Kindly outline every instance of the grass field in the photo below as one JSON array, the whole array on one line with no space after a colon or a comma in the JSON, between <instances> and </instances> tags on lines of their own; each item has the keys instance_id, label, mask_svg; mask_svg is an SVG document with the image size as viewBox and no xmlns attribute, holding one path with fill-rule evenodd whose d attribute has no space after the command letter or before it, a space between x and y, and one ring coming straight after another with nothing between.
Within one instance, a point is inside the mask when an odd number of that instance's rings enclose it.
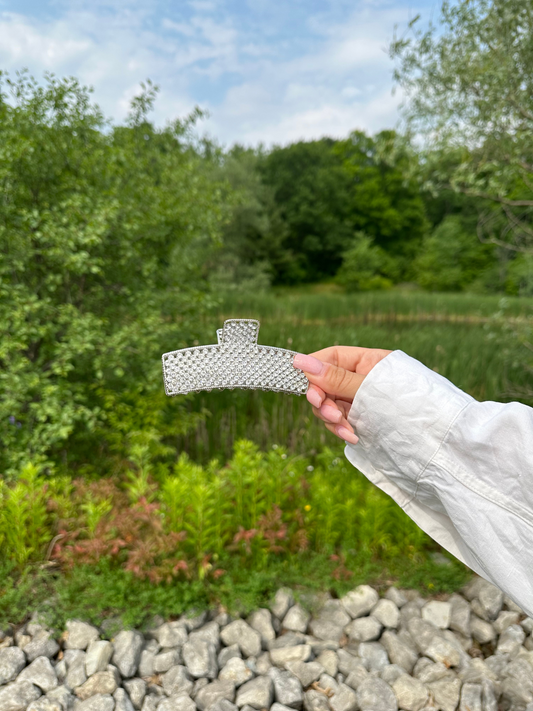
<instances>
[{"instance_id":1,"label":"grass field","mask_svg":"<svg viewBox=\"0 0 533 711\"><path fill-rule=\"evenodd\" d=\"M446 377L478 400L511 400L514 389L526 386L532 380L519 363L525 351L510 338L509 327L524 328L533 323L533 299L457 294L430 294L403 290L347 295L316 288L305 290L279 290L263 295L230 296L223 300L205 324L208 342L216 342L215 332L226 318L258 318L261 322L259 342L309 353L334 344L392 349L400 349ZM291 395L237 390L196 394L188 406L193 410L207 409L212 415L193 434L180 440L180 446L196 460L205 462L215 454L225 458L231 455L234 440L245 436L266 449L274 443L286 446L289 451L312 456L326 445L342 449L342 444L316 421L305 398Z\"/></svg>"}]
</instances>

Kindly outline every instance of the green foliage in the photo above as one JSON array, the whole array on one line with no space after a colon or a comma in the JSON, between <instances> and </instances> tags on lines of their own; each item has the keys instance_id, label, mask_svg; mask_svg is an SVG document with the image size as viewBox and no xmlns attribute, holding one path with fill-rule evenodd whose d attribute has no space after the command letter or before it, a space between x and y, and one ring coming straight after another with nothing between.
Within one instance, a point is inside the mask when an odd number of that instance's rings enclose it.
<instances>
[{"instance_id":1,"label":"green foliage","mask_svg":"<svg viewBox=\"0 0 533 711\"><path fill-rule=\"evenodd\" d=\"M397 260L396 279L408 279L410 275L409 267L410 261L416 253L427 226L421 191L415 174L418 158L407 140L393 131L382 131L371 138L360 131L355 131L345 140L335 143L334 152L342 161L343 168L350 180L348 198L348 217L353 230L360 230L372 237L377 245Z\"/></svg>"},{"instance_id":2,"label":"green foliage","mask_svg":"<svg viewBox=\"0 0 533 711\"><path fill-rule=\"evenodd\" d=\"M76 80L48 77L43 87L23 73L14 81L0 74L0 181L3 187L0 208L0 420L0 468L7 477L15 477L29 460L41 470L85 462L98 447L101 451L118 434L108 426L114 409L128 406L136 396L156 398L156 424L167 428L181 418L181 429L188 428L183 409L170 411L161 390L160 352L183 345L198 333L198 315L206 306L205 287L187 251L192 241L209 243L216 235L224 214L220 191L188 137L195 115L183 122L177 121L160 130L150 124L146 115L152 105L156 88L150 85L133 102L128 126L111 126Z\"/></svg>"},{"instance_id":3,"label":"green foliage","mask_svg":"<svg viewBox=\"0 0 533 711\"><path fill-rule=\"evenodd\" d=\"M533 234L531 227L533 161L531 148L533 136L533 47L530 39L533 32L533 14L530 0L461 0L455 3L445 1L442 5L439 25L430 24L426 31L418 27L419 15L408 25L411 32L391 43L390 54L397 62L395 77L408 97L406 114L411 130L427 139L425 161L430 182L435 193L450 188L476 198L480 217L478 227L482 238L511 250L532 252Z\"/></svg>"},{"instance_id":4,"label":"green foliage","mask_svg":"<svg viewBox=\"0 0 533 711\"><path fill-rule=\"evenodd\" d=\"M414 265L417 281L423 288L435 291L462 291L469 288L476 282L480 287L493 276L494 246L481 244L475 236L466 232L459 216L447 216L436 228L430 236L426 237Z\"/></svg>"},{"instance_id":5,"label":"green foliage","mask_svg":"<svg viewBox=\"0 0 533 711\"><path fill-rule=\"evenodd\" d=\"M351 247L343 254L343 263L337 274L336 281L343 286L348 292L359 291L368 291L391 288L394 282L386 275L397 274L394 261L382 248L374 244L372 238L359 231L356 236Z\"/></svg>"}]
</instances>

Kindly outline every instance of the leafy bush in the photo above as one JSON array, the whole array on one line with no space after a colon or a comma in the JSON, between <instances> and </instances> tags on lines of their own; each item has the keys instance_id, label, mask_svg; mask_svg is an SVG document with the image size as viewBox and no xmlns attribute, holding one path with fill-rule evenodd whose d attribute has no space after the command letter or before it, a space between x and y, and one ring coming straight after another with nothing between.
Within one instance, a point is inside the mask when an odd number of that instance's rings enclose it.
<instances>
[{"instance_id":1,"label":"leafy bush","mask_svg":"<svg viewBox=\"0 0 533 711\"><path fill-rule=\"evenodd\" d=\"M380 247L374 244L372 238L359 231L354 239L353 246L344 253L342 265L337 274L336 281L343 286L350 292L386 289L393 287L393 281L388 275L394 272L394 260Z\"/></svg>"},{"instance_id":2,"label":"leafy bush","mask_svg":"<svg viewBox=\"0 0 533 711\"><path fill-rule=\"evenodd\" d=\"M208 245L217 232L225 214L221 191L209 173L207 162L196 151L188 135L197 114L158 130L146 119L156 93L149 83L133 102L126 126L111 126L77 80L48 77L43 87L23 73L15 82L0 73L0 181L3 187L0 213L0 469L7 478L17 476L28 462L52 472L104 456L111 442L124 454L127 443L112 423L117 411L132 411L140 429L185 430L191 425L183 408L169 408L162 391L160 353L188 344L199 334L198 315L206 308L206 285L199 275L191 243ZM142 399L150 403L150 409L137 404Z\"/></svg>"},{"instance_id":3,"label":"leafy bush","mask_svg":"<svg viewBox=\"0 0 533 711\"><path fill-rule=\"evenodd\" d=\"M395 503L367 481L345 459L334 456L330 449L318 456L315 468L302 456L289 456L278 446L263 454L250 441L242 440L237 442L232 459L223 467L215 460L205 467L192 463L184 453L172 469L159 468L153 475L132 465L118 476L91 482L39 475L36 468L27 467L17 484L2 486L0 504L0 532L5 560L24 570L28 563L54 562L68 575L77 567L105 562L113 568L156 583L178 580L216 579L237 561L251 570L264 570L276 558L288 559L305 552L337 557L341 568L344 552L359 551L371 558L389 560L409 549L416 555L434 543L409 519Z\"/></svg>"}]
</instances>

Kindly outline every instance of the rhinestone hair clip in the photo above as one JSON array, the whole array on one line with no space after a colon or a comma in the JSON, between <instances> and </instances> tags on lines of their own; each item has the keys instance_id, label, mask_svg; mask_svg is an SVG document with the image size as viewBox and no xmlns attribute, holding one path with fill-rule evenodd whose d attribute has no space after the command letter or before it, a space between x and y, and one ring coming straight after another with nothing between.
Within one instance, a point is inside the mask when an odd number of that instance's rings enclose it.
<instances>
[{"instance_id":1,"label":"rhinestone hair clip","mask_svg":"<svg viewBox=\"0 0 533 711\"><path fill-rule=\"evenodd\" d=\"M224 322L223 328L217 330L218 344L187 348L163 354L162 359L165 393L170 396L192 392L216 389L232 389L236 388L269 390L299 395L307 393L309 382L303 371L293 367L292 362L297 352L281 348L259 345L257 341L260 321L251 319L229 319Z\"/></svg>"}]
</instances>

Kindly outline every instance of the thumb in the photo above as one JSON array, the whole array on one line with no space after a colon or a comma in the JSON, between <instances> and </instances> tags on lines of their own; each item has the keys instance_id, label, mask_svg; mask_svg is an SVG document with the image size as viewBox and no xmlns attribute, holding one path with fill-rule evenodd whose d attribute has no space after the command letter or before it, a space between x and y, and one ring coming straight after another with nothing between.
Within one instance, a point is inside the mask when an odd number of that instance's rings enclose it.
<instances>
[{"instance_id":1,"label":"thumb","mask_svg":"<svg viewBox=\"0 0 533 711\"><path fill-rule=\"evenodd\" d=\"M313 356L302 354L297 354L293 360L293 367L303 370L310 382L318 386L325 392L332 396L346 400L352 401L365 376L353 372L327 362L323 362Z\"/></svg>"}]
</instances>

